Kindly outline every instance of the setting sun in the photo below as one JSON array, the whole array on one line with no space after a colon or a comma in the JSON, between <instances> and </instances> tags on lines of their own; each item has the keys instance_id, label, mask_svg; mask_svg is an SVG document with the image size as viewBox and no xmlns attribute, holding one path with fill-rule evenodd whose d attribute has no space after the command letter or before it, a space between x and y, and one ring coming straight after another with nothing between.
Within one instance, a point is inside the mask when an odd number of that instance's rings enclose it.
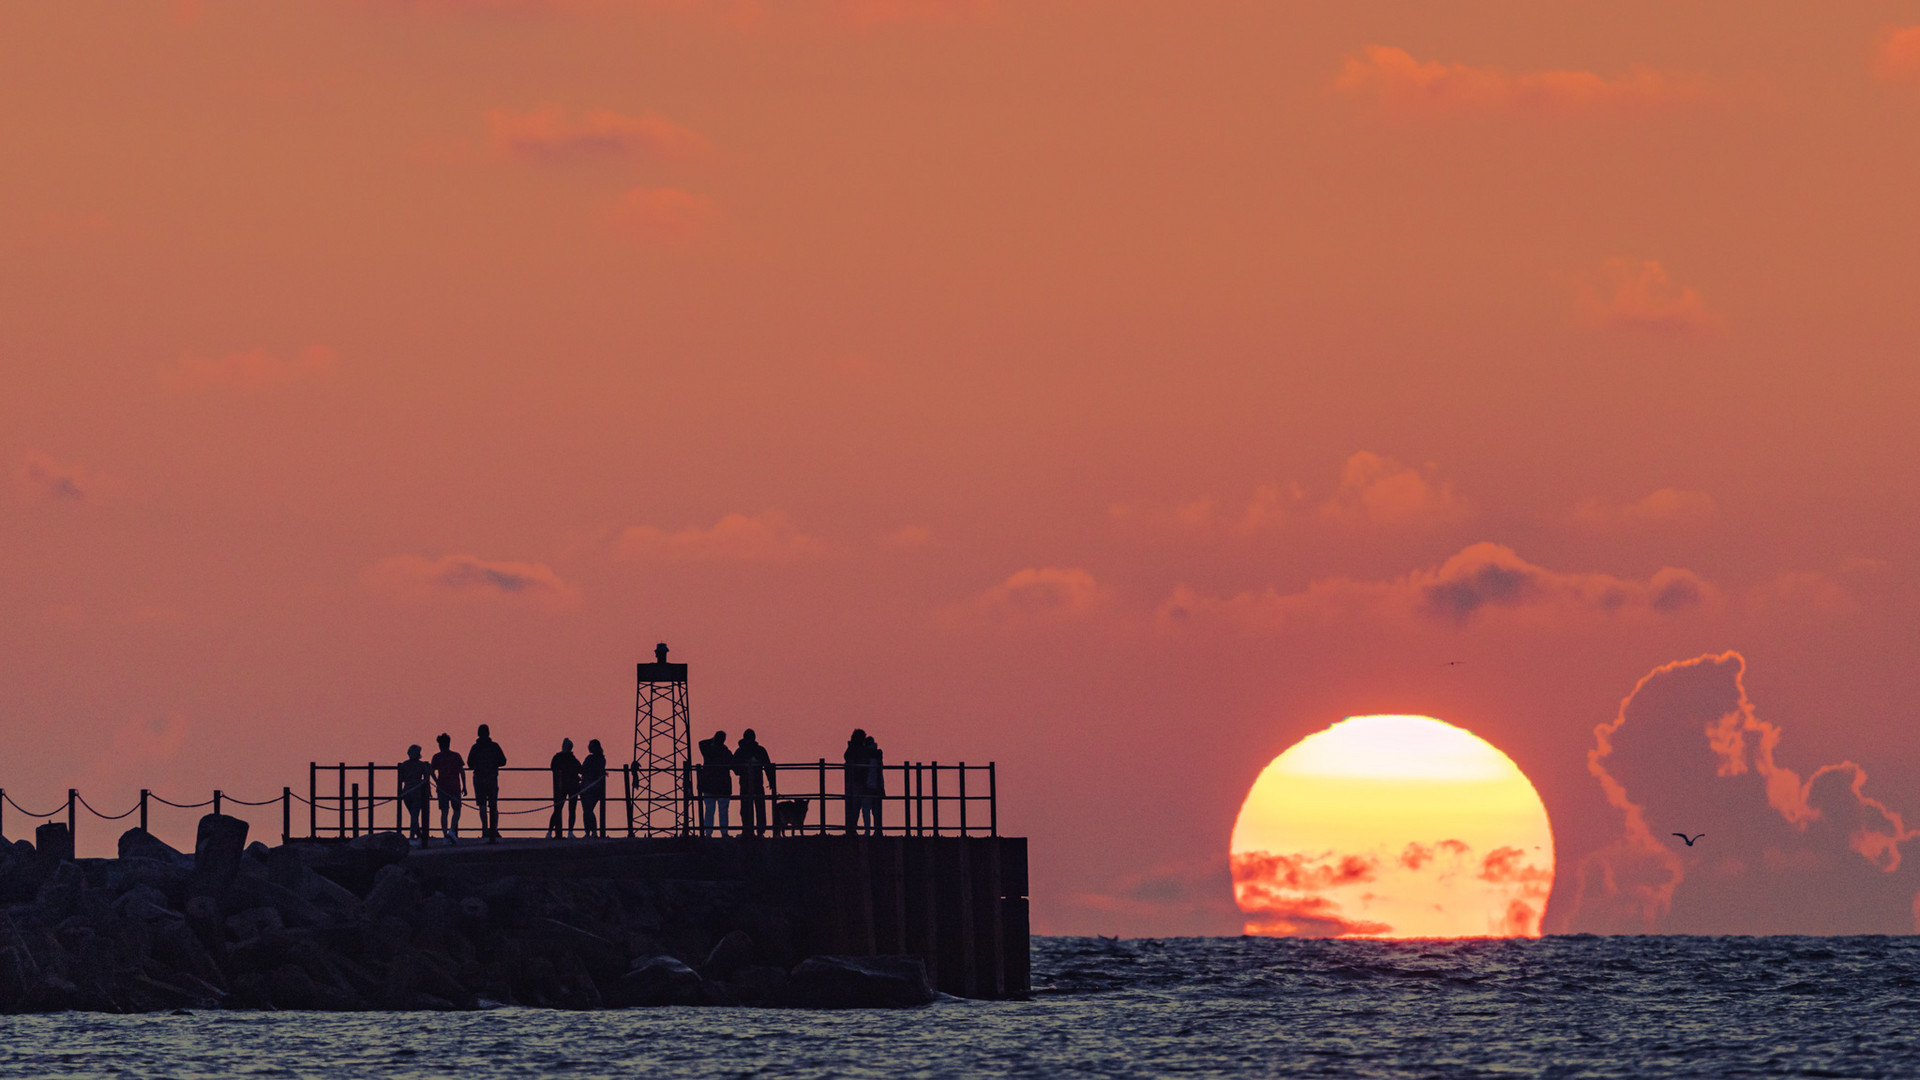
<instances>
[{"instance_id":1,"label":"setting sun","mask_svg":"<svg viewBox=\"0 0 1920 1080\"><path fill-rule=\"evenodd\" d=\"M1300 741L1271 762L1255 782L1241 809L1229 844L1235 895L1250 934L1367 937L1537 936L1554 872L1553 840L1545 808L1529 780L1503 752L1465 729L1422 716L1363 716L1349 718Z\"/></svg>"}]
</instances>

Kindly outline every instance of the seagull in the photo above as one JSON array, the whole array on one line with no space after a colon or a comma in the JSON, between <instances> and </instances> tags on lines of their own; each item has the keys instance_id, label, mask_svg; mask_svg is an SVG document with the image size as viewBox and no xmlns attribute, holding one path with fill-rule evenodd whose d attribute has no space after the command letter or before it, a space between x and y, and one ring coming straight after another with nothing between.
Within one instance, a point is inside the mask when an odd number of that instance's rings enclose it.
<instances>
[{"instance_id":1,"label":"seagull","mask_svg":"<svg viewBox=\"0 0 1920 1080\"><path fill-rule=\"evenodd\" d=\"M1705 834L1703 833L1690 837L1686 834L1676 832L1671 834L1683 840L1688 847L1692 847L1698 839L1702 838Z\"/></svg>"}]
</instances>

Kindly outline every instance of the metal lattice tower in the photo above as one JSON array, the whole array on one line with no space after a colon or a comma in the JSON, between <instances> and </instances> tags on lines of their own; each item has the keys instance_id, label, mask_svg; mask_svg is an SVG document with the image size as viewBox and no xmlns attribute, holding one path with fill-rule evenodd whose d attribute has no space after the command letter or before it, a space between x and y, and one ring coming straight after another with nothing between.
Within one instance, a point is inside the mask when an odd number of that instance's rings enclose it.
<instances>
[{"instance_id":1,"label":"metal lattice tower","mask_svg":"<svg viewBox=\"0 0 1920 1080\"><path fill-rule=\"evenodd\" d=\"M663 643L655 647L656 663L638 663L633 759L633 831L642 836L684 835L690 827L688 778L692 775L690 714L688 700L688 664L666 662L667 646Z\"/></svg>"}]
</instances>

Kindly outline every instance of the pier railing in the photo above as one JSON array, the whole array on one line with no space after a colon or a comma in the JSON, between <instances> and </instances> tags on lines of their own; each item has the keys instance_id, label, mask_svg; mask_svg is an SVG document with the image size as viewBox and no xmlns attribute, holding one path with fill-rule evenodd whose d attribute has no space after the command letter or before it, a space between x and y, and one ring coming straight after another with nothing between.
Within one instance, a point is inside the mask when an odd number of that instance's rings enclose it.
<instances>
[{"instance_id":1,"label":"pier railing","mask_svg":"<svg viewBox=\"0 0 1920 1080\"><path fill-rule=\"evenodd\" d=\"M880 766L882 793L861 796L875 801L873 832L898 836L998 836L997 764L912 762ZM377 831L408 830L411 815L399 792L398 767L390 764L310 763L308 796L304 799L307 838L342 839ZM648 800L639 767L627 765L608 771L599 819L606 836L691 835L701 833L697 766L668 770L667 782L651 789L678 791L676 798ZM845 789L845 765L821 758L809 763L773 763L776 784L764 795L768 834L773 832L776 803L802 803L806 808L804 821L784 831L808 836L845 832L859 809ZM549 768L509 767L500 770L499 831L503 836L547 836L555 804ZM469 779L459 826L461 835L478 836L480 825ZM441 837L438 799L427 783L420 789L427 807L429 837ZM730 834L738 834L743 817L738 780L733 778L729 807ZM584 813L571 817L562 804L562 835L583 835Z\"/></svg>"},{"instance_id":2,"label":"pier railing","mask_svg":"<svg viewBox=\"0 0 1920 1080\"><path fill-rule=\"evenodd\" d=\"M285 786L277 797L246 801L216 788L206 800L179 803L142 788L136 804L114 815L94 807L77 789L68 789L64 803L44 812L28 810L0 787L0 835L5 833L9 812L35 823L64 824L71 844L83 812L106 823L127 822L149 830L150 814L163 807L185 811L275 807L280 811L281 839L348 839L365 833L409 829L409 814L399 795L397 765L310 763L307 795ZM998 836L997 764L911 762L879 766L883 791L857 796L874 800L874 832L894 836ZM599 821L606 836L699 835L698 768L687 764L651 789L678 791L673 798L647 800L639 768L629 765L609 771ZM847 832L860 809L846 790L844 764L820 759L813 762L774 764L776 784L765 796L767 833L773 832L776 803L799 803L805 806L804 820L783 830L789 834L818 835ZM549 768L512 767L501 769L500 832L511 837L547 835L554 803ZM463 836L477 836L480 824L469 784L459 828ZM731 781L734 792L728 799L730 835L737 835L743 825L737 778ZM427 790L428 837L441 837L437 799ZM584 835L584 814L569 820L563 804L562 835Z\"/></svg>"}]
</instances>

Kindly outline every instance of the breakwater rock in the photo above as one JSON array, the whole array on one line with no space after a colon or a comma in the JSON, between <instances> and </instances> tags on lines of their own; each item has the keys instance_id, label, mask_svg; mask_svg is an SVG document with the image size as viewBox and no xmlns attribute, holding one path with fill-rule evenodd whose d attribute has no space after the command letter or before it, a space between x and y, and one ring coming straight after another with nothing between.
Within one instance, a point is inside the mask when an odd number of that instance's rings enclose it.
<instances>
[{"instance_id":1,"label":"breakwater rock","mask_svg":"<svg viewBox=\"0 0 1920 1080\"><path fill-rule=\"evenodd\" d=\"M831 868L855 838L828 837L754 841L642 840L527 842L414 849L397 833L373 834L342 842L246 843L246 822L207 814L190 856L135 828L121 837L117 859L72 859L58 837L0 848L0 1011L229 1009L466 1010L494 1003L573 1009L661 1005L902 1008L932 1002L943 946L936 939L915 951L902 924L890 953L874 938L873 881L850 921L837 915L848 899L806 871L814 864ZM821 952L820 943L851 944L855 956ZM1024 991L1024 898L1019 953Z\"/></svg>"}]
</instances>

